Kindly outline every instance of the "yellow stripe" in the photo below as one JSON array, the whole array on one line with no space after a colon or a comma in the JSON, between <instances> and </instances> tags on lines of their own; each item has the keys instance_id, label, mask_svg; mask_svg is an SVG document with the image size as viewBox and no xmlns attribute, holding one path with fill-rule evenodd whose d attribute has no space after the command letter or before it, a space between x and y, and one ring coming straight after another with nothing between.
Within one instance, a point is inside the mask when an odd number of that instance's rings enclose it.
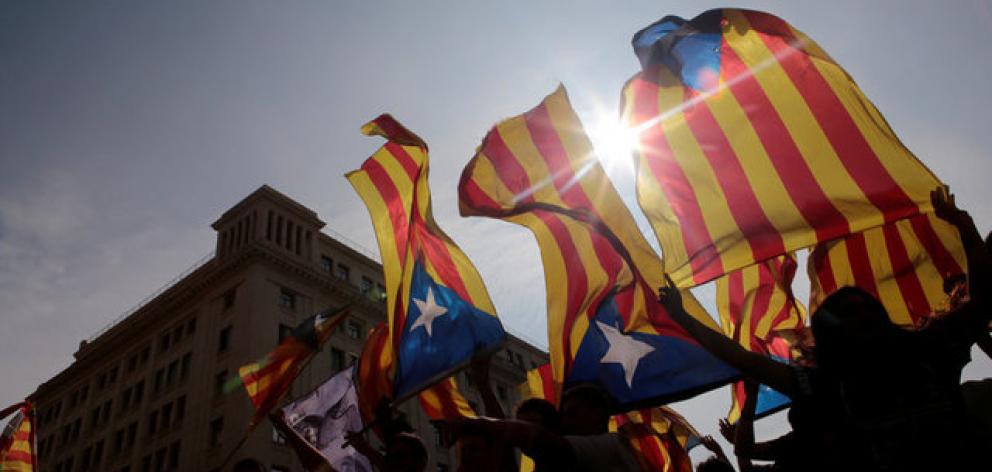
<instances>
[{"instance_id":1,"label":"yellow stripe","mask_svg":"<svg viewBox=\"0 0 992 472\"><path fill-rule=\"evenodd\" d=\"M912 326L912 321L907 306L894 276L894 272L889 255L882 228L880 227L863 232L871 267L875 278L879 299L887 309L890 318L894 323L906 326Z\"/></svg>"},{"instance_id":2,"label":"yellow stripe","mask_svg":"<svg viewBox=\"0 0 992 472\"><path fill-rule=\"evenodd\" d=\"M356 171L346 175L349 181L367 207L371 218L379 249L387 295L387 317L391 319L397 302L395 295L401 283L402 271L402 264L405 254L398 254L394 234L392 228L392 223L389 219L389 213L383 198L364 171Z\"/></svg>"},{"instance_id":3,"label":"yellow stripe","mask_svg":"<svg viewBox=\"0 0 992 472\"><path fill-rule=\"evenodd\" d=\"M947 310L949 297L943 292L943 278L916 236L913 230L909 220L901 220L896 223L896 229L906 248L907 254L915 269L915 275L920 284L931 311Z\"/></svg>"},{"instance_id":4,"label":"yellow stripe","mask_svg":"<svg viewBox=\"0 0 992 472\"><path fill-rule=\"evenodd\" d=\"M760 285L760 267L757 265L753 265L742 270L742 274L744 301L740 315L741 321L739 343L749 349L751 348L751 339L759 336L759 333L754 333L751 326L755 317L766 317L766 313L759 313L755 312L756 291Z\"/></svg>"},{"instance_id":5,"label":"yellow stripe","mask_svg":"<svg viewBox=\"0 0 992 472\"><path fill-rule=\"evenodd\" d=\"M683 93L681 87L659 87L659 110L672 115L661 121L660 125L673 151L673 157L685 174L700 207L709 238L716 247L725 268L742 267L754 261L748 245L727 246L730 241L727 237L722 241L715 236L740 234L740 229L736 224L718 180L704 153L680 110L683 105ZM661 82L677 83L675 78L667 68L660 68ZM651 204L651 202L642 202L642 206Z\"/></svg>"},{"instance_id":6,"label":"yellow stripe","mask_svg":"<svg viewBox=\"0 0 992 472\"><path fill-rule=\"evenodd\" d=\"M950 253L957 264L966 274L968 267L966 254L958 230L951 224L935 216L931 213L927 213L927 217L930 224L941 243Z\"/></svg>"},{"instance_id":7,"label":"yellow stripe","mask_svg":"<svg viewBox=\"0 0 992 472\"><path fill-rule=\"evenodd\" d=\"M884 221L883 216L870 202L845 169L829 141L800 93L772 53L764 44L742 14L737 11L727 10L725 14L733 26L725 29L724 38L737 55L754 73L755 78L784 124L810 170L834 205L849 221L856 216L862 221L879 225Z\"/></svg>"}]
</instances>

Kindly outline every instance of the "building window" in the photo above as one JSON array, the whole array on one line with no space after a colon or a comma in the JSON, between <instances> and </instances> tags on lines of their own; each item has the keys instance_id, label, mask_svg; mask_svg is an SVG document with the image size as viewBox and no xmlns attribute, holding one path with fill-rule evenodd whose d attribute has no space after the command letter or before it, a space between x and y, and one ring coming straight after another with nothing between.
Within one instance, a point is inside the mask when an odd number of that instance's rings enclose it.
<instances>
[{"instance_id":1,"label":"building window","mask_svg":"<svg viewBox=\"0 0 992 472\"><path fill-rule=\"evenodd\" d=\"M357 340L362 340L362 326L359 322L352 320L348 320L345 325L346 334L349 338Z\"/></svg>"},{"instance_id":2,"label":"building window","mask_svg":"<svg viewBox=\"0 0 992 472\"><path fill-rule=\"evenodd\" d=\"M224 293L223 298L223 309L226 310L231 308L234 306L236 298L236 290L237 289L233 288Z\"/></svg>"},{"instance_id":3,"label":"building window","mask_svg":"<svg viewBox=\"0 0 992 472\"><path fill-rule=\"evenodd\" d=\"M192 353L188 352L183 355L181 363L180 376L182 379L186 379L190 373L191 367L191 361Z\"/></svg>"},{"instance_id":4,"label":"building window","mask_svg":"<svg viewBox=\"0 0 992 472\"><path fill-rule=\"evenodd\" d=\"M373 282L369 277L362 276L360 283L360 292L364 295L368 296L373 299Z\"/></svg>"},{"instance_id":5,"label":"building window","mask_svg":"<svg viewBox=\"0 0 992 472\"><path fill-rule=\"evenodd\" d=\"M225 370L215 375L214 388L214 394L215 398L223 395L224 391L224 387L227 380L228 372Z\"/></svg>"},{"instance_id":6,"label":"building window","mask_svg":"<svg viewBox=\"0 0 992 472\"><path fill-rule=\"evenodd\" d=\"M171 339L169 333L165 333L167 334L162 335L160 339L160 345L159 352L161 353L165 352L169 349L170 345L170 341Z\"/></svg>"},{"instance_id":7,"label":"building window","mask_svg":"<svg viewBox=\"0 0 992 472\"><path fill-rule=\"evenodd\" d=\"M169 470L177 470L179 464L180 442L176 441L171 444L169 450Z\"/></svg>"},{"instance_id":8,"label":"building window","mask_svg":"<svg viewBox=\"0 0 992 472\"><path fill-rule=\"evenodd\" d=\"M331 348L331 366L333 372L337 372L345 368L345 361L344 352L335 348Z\"/></svg>"},{"instance_id":9,"label":"building window","mask_svg":"<svg viewBox=\"0 0 992 472\"><path fill-rule=\"evenodd\" d=\"M350 268L347 266L342 264L338 264L335 273L336 277L341 280L348 281L350 277Z\"/></svg>"},{"instance_id":10,"label":"building window","mask_svg":"<svg viewBox=\"0 0 992 472\"><path fill-rule=\"evenodd\" d=\"M175 420L178 422L183 419L185 415L186 405L186 397L182 395L176 402Z\"/></svg>"},{"instance_id":11,"label":"building window","mask_svg":"<svg viewBox=\"0 0 992 472\"><path fill-rule=\"evenodd\" d=\"M159 369L155 375L155 382L154 389L155 393L160 392L164 385L165 375L165 369Z\"/></svg>"},{"instance_id":12,"label":"building window","mask_svg":"<svg viewBox=\"0 0 992 472\"><path fill-rule=\"evenodd\" d=\"M195 333L196 327L196 317L189 319L186 324L186 331L187 335L191 335Z\"/></svg>"},{"instance_id":13,"label":"building window","mask_svg":"<svg viewBox=\"0 0 992 472\"><path fill-rule=\"evenodd\" d=\"M220 447L223 430L223 417L217 418L211 421L210 426L209 446L213 447Z\"/></svg>"},{"instance_id":14,"label":"building window","mask_svg":"<svg viewBox=\"0 0 992 472\"><path fill-rule=\"evenodd\" d=\"M296 308L296 299L297 297L295 293L287 289L281 289L278 300L278 304L280 307L292 310Z\"/></svg>"},{"instance_id":15,"label":"building window","mask_svg":"<svg viewBox=\"0 0 992 472\"><path fill-rule=\"evenodd\" d=\"M386 300L387 296L385 287L382 284L376 283L375 291L373 295L373 299L377 301L383 302Z\"/></svg>"},{"instance_id":16,"label":"building window","mask_svg":"<svg viewBox=\"0 0 992 472\"><path fill-rule=\"evenodd\" d=\"M140 357L140 364L143 365L149 361L150 357L150 347L146 346L142 351Z\"/></svg>"},{"instance_id":17,"label":"building window","mask_svg":"<svg viewBox=\"0 0 992 472\"><path fill-rule=\"evenodd\" d=\"M329 257L322 255L320 261L320 266L322 271L328 274L332 273L334 263L332 259Z\"/></svg>"},{"instance_id":18,"label":"building window","mask_svg":"<svg viewBox=\"0 0 992 472\"><path fill-rule=\"evenodd\" d=\"M147 423L146 421L147 427L147 436L153 436L157 430L158 424L158 411L152 411L148 416Z\"/></svg>"},{"instance_id":19,"label":"building window","mask_svg":"<svg viewBox=\"0 0 992 472\"><path fill-rule=\"evenodd\" d=\"M179 361L174 359L168 366L165 383L167 387L172 385L176 379L179 372Z\"/></svg>"},{"instance_id":20,"label":"building window","mask_svg":"<svg viewBox=\"0 0 992 472\"><path fill-rule=\"evenodd\" d=\"M137 367L138 356L136 354L131 356L128 360L127 365L127 372L133 372Z\"/></svg>"},{"instance_id":21,"label":"building window","mask_svg":"<svg viewBox=\"0 0 992 472\"><path fill-rule=\"evenodd\" d=\"M222 353L228 350L230 346L232 331L233 327L229 325L221 330L219 334L218 349L218 353Z\"/></svg>"}]
</instances>

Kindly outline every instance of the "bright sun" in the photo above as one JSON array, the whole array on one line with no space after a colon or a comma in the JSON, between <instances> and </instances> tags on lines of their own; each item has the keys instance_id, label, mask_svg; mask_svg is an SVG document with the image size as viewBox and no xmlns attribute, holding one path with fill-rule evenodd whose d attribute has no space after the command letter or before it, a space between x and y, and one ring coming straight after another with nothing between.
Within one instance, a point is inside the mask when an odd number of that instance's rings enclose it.
<instances>
[{"instance_id":1,"label":"bright sun","mask_svg":"<svg viewBox=\"0 0 992 472\"><path fill-rule=\"evenodd\" d=\"M617 120L615 116L607 117L603 116L591 129L590 137L597 155L601 162L607 169L619 166L625 169L630 169L632 162L632 153L637 144L636 132L632 129L622 126Z\"/></svg>"}]
</instances>

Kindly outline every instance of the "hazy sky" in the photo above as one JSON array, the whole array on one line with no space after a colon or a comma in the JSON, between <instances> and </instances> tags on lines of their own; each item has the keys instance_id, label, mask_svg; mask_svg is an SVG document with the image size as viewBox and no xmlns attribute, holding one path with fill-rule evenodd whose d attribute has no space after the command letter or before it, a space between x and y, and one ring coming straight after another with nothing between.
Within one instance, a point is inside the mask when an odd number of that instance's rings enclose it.
<instances>
[{"instance_id":1,"label":"hazy sky","mask_svg":"<svg viewBox=\"0 0 992 472\"><path fill-rule=\"evenodd\" d=\"M476 263L509 330L537 339L545 338L543 275L536 246L527 230L497 221L457 216L456 179L485 132L495 121L529 110L561 81L588 127L615 116L621 84L639 69L628 42L635 31L669 13L689 17L723 2L481 2L259 2L255 1L63 2L0 0L0 393L0 405L18 401L70 363L79 343L213 249L215 235L208 225L252 190L267 183L318 212L329 228L366 247L376 248L366 210L341 175L357 166L383 141L358 134L360 125L382 112L390 112L430 143L435 217ZM863 2L865 1L741 2L738 6L774 12L814 38L851 73L907 145L956 192L984 231L992 227L992 160L981 150L989 139L992 5L988 0ZM679 406L702 430L711 432L729 402L723 389ZM979 355L966 372L970 378L992 376L992 362ZM610 172L627 199L633 194L629 172L617 167ZM781 430L781 419L763 422ZM806 295L805 278L796 289Z\"/></svg>"}]
</instances>

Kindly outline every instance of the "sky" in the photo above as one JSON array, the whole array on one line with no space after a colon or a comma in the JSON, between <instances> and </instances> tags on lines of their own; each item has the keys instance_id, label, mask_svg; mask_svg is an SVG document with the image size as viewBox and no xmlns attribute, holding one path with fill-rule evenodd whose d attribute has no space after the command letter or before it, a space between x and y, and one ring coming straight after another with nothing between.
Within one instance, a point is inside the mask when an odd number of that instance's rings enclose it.
<instances>
[{"instance_id":1,"label":"sky","mask_svg":"<svg viewBox=\"0 0 992 472\"><path fill-rule=\"evenodd\" d=\"M334 233L374 252L376 246L367 212L344 178L383 142L359 134L361 124L388 111L430 144L435 219L475 262L509 331L546 344L543 274L536 245L528 231L505 222L458 216L456 186L459 174L487 130L499 120L527 111L562 82L589 130L615 119L621 85L639 69L628 42L633 33L669 13L688 18L722 4L707 1L307 2L223 1L129 2L0 1L0 357L0 404L17 402L69 364L79 344L212 250L215 235L208 225L259 185L268 184L316 211ZM988 141L992 67L992 3L987 0L944 1L841 1L739 2L736 6L773 12L809 35L846 68L912 151L958 194L959 205L971 211L981 231L992 229L992 161L982 150ZM716 420L730 402L722 389L677 405L704 432L715 433ZM615 166L608 171L650 240L655 240L634 201L630 168ZM966 378L992 377L992 362L978 353L966 372ZM784 431L785 422L779 417L759 422L759 435ZM808 295L808 281L800 275L796 289L801 297ZM711 287L696 292L713 311Z\"/></svg>"}]
</instances>

